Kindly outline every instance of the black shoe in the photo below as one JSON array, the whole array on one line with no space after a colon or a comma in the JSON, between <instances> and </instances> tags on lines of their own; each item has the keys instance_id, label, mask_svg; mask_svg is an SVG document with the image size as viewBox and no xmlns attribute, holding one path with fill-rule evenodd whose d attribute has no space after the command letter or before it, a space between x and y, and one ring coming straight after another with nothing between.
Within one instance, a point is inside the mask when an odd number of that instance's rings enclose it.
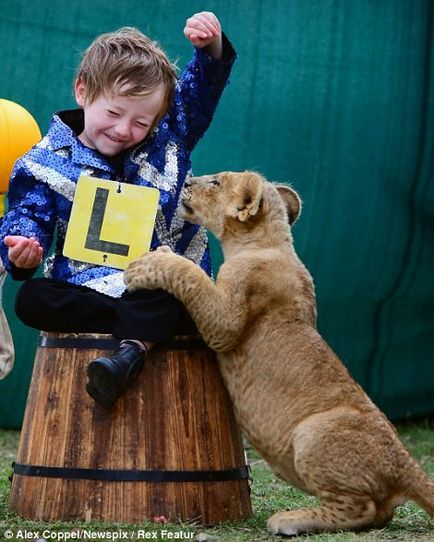
<instances>
[{"instance_id":1,"label":"black shoe","mask_svg":"<svg viewBox=\"0 0 434 542\"><path fill-rule=\"evenodd\" d=\"M110 408L123 393L134 379L143 366L144 362L144 354L137 344L124 342L112 358L104 357L99 357L90 363L87 370L88 380L86 387L87 392L97 403L106 408Z\"/></svg>"}]
</instances>

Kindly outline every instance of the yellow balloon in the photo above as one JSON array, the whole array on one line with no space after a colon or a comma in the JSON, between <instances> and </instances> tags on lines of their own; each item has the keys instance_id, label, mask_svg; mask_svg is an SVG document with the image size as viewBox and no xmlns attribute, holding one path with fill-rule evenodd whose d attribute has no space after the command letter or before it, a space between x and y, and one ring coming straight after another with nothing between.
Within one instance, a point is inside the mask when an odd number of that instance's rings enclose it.
<instances>
[{"instance_id":1,"label":"yellow balloon","mask_svg":"<svg viewBox=\"0 0 434 542\"><path fill-rule=\"evenodd\" d=\"M14 102L0 98L0 193L4 193L8 191L9 178L14 165L17 159L24 154L35 144L41 139L41 133L36 122L30 113L20 105Z\"/></svg>"}]
</instances>

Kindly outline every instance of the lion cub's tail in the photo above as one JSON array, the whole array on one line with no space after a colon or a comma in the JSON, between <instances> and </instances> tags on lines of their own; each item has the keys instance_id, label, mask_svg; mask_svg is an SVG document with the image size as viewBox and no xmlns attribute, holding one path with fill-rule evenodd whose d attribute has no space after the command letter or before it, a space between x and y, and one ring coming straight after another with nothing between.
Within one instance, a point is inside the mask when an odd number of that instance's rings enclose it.
<instances>
[{"instance_id":1,"label":"lion cub's tail","mask_svg":"<svg viewBox=\"0 0 434 542\"><path fill-rule=\"evenodd\" d=\"M417 473L415 477L413 477L410 487L407 487L406 493L408 498L414 501L426 511L429 515L434 517L434 481L428 478L428 477L418 465Z\"/></svg>"}]
</instances>

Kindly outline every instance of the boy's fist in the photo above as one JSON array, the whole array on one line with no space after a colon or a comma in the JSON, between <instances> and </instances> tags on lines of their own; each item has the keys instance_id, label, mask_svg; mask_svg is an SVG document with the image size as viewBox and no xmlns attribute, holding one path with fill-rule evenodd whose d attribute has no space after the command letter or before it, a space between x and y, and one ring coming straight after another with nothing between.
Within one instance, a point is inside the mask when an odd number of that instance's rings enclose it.
<instances>
[{"instance_id":1,"label":"boy's fist","mask_svg":"<svg viewBox=\"0 0 434 542\"><path fill-rule=\"evenodd\" d=\"M4 243L9 247L8 254L9 260L18 268L27 269L31 269L39 266L42 261L43 254L43 250L38 241L34 237L28 238L21 236L6 236L4 239Z\"/></svg>"},{"instance_id":2,"label":"boy's fist","mask_svg":"<svg viewBox=\"0 0 434 542\"><path fill-rule=\"evenodd\" d=\"M186 38L190 40L195 47L201 48L209 46L209 52L212 56L219 57L221 56L222 41L221 34L221 26L219 21L215 15L211 12L201 12L195 14L186 21L186 25L184 29L184 34Z\"/></svg>"}]
</instances>

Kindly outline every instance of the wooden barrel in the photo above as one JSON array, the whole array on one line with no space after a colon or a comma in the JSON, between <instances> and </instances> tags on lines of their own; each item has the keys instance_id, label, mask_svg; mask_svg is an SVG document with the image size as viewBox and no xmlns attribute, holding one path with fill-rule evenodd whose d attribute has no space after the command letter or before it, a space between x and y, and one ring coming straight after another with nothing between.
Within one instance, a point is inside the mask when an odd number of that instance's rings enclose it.
<instances>
[{"instance_id":1,"label":"wooden barrel","mask_svg":"<svg viewBox=\"0 0 434 542\"><path fill-rule=\"evenodd\" d=\"M226 521L247 519L251 514L248 475L242 441L229 398L219 373L214 354L199 338L177 338L164 348L155 348L147 358L144 369L133 384L110 411L95 403L86 393L86 370L89 362L99 356L111 354L119 345L108 335L78 335L49 333L40 336L11 488L10 509L22 517L48 521L78 519L137 523L163 515L172 521L195 521L206 526Z\"/></svg>"}]
</instances>

